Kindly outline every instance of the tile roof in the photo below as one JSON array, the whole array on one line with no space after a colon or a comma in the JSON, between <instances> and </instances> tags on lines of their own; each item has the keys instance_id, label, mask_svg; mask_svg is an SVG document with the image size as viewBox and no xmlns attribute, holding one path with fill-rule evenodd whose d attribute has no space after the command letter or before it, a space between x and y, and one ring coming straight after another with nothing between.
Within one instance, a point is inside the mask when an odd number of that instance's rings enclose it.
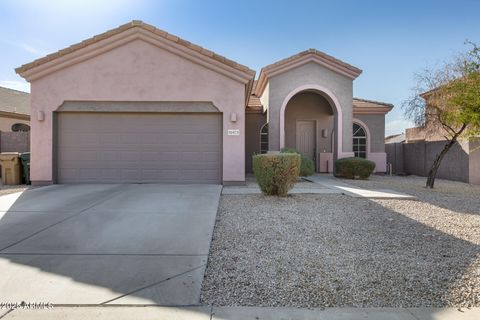
<instances>
[{"instance_id":1,"label":"tile roof","mask_svg":"<svg viewBox=\"0 0 480 320\"><path fill-rule=\"evenodd\" d=\"M363 99L354 97L352 101L354 107L373 107L384 106L393 108L395 106L392 104L383 102L372 100Z\"/></svg>"},{"instance_id":2,"label":"tile roof","mask_svg":"<svg viewBox=\"0 0 480 320\"><path fill-rule=\"evenodd\" d=\"M0 87L0 111L3 112L16 113L26 115L30 115L30 94L25 92L15 90L3 87Z\"/></svg>"},{"instance_id":3,"label":"tile roof","mask_svg":"<svg viewBox=\"0 0 480 320\"><path fill-rule=\"evenodd\" d=\"M400 134L399 134L388 136L384 139L385 143L400 143L405 141L405 135L406 134L402 133Z\"/></svg>"},{"instance_id":4,"label":"tile roof","mask_svg":"<svg viewBox=\"0 0 480 320\"><path fill-rule=\"evenodd\" d=\"M395 105L388 103L372 100L363 99L353 97L352 102L353 106L359 108L383 108L387 107L391 109ZM255 90L259 80L255 80L253 84L251 94L247 105L247 109L252 110L263 110L263 106L261 102L259 97L255 94Z\"/></svg>"},{"instance_id":5,"label":"tile roof","mask_svg":"<svg viewBox=\"0 0 480 320\"><path fill-rule=\"evenodd\" d=\"M254 95L251 95L247 106L247 109L254 110L263 110L263 106L260 100L261 99Z\"/></svg>"},{"instance_id":6,"label":"tile roof","mask_svg":"<svg viewBox=\"0 0 480 320\"><path fill-rule=\"evenodd\" d=\"M16 68L16 73L22 73L28 70L66 55L80 49L103 40L132 28L139 28L150 31L159 36L195 51L201 54L238 70L254 75L255 71L247 67L225 57L217 54L209 50L166 32L151 25L138 20L134 20L130 22L108 31L90 38L48 55Z\"/></svg>"},{"instance_id":7,"label":"tile roof","mask_svg":"<svg viewBox=\"0 0 480 320\"><path fill-rule=\"evenodd\" d=\"M260 110L263 111L263 106L261 102L259 97L255 95L255 89L258 82L256 79L253 83L252 87L251 92L247 106L247 110L260 111Z\"/></svg>"}]
</instances>

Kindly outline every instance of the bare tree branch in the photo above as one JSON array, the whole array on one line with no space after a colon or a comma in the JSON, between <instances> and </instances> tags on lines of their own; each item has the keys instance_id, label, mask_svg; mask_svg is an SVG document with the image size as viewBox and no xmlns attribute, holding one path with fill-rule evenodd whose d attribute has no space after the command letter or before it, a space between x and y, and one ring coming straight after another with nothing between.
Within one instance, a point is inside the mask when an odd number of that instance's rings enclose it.
<instances>
[{"instance_id":1,"label":"bare tree branch","mask_svg":"<svg viewBox=\"0 0 480 320\"><path fill-rule=\"evenodd\" d=\"M480 134L480 48L472 42L465 42L473 47L470 51L459 55L435 68L426 68L419 73L415 74L416 85L412 90L412 96L402 104L405 116L421 128L426 140L437 138L444 138L447 142L444 148L436 157L428 174L427 187L433 188L437 171L444 156L457 141L462 138L468 138Z\"/></svg>"}]
</instances>

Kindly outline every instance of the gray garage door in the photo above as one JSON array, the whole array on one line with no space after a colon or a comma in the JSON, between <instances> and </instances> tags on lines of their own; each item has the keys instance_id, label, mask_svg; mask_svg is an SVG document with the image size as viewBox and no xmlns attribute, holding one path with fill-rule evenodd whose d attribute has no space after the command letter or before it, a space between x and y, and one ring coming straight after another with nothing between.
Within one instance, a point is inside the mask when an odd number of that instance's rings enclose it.
<instances>
[{"instance_id":1,"label":"gray garage door","mask_svg":"<svg viewBox=\"0 0 480 320\"><path fill-rule=\"evenodd\" d=\"M59 113L57 117L57 140L56 144L57 162L57 183L221 183L221 174L222 119L221 114L201 113L194 114L188 113L165 114L155 113Z\"/></svg>"}]
</instances>

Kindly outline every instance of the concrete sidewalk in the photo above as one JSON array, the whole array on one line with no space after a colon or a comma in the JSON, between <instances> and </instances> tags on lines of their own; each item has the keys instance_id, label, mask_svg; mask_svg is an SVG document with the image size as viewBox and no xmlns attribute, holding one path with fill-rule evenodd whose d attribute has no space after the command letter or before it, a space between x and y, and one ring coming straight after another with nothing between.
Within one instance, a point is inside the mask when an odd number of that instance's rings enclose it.
<instances>
[{"instance_id":1,"label":"concrete sidewalk","mask_svg":"<svg viewBox=\"0 0 480 320\"><path fill-rule=\"evenodd\" d=\"M259 187L253 187L231 186L227 186L222 188L222 195L235 195L256 194L262 194L262 193ZM341 194L342 192L338 190L329 189L325 188L300 188L294 187L287 193L292 194Z\"/></svg>"},{"instance_id":2,"label":"concrete sidewalk","mask_svg":"<svg viewBox=\"0 0 480 320\"><path fill-rule=\"evenodd\" d=\"M342 194L341 190L326 187L312 181L305 180L300 179L288 193L291 194ZM242 186L224 186L222 190L222 194L227 195L239 195L258 194L262 194L262 193L254 176L252 175L247 175L246 180L246 184Z\"/></svg>"},{"instance_id":3,"label":"concrete sidewalk","mask_svg":"<svg viewBox=\"0 0 480 320\"><path fill-rule=\"evenodd\" d=\"M207 306L185 307L137 306L87 306L85 307L55 307L49 310L23 310L17 309L0 314L0 319L8 320L13 319L42 319L46 320L67 319L104 319L119 320L126 319L149 320L157 319L194 320L272 320L276 319L293 320L307 319L312 320L382 320L386 319L399 320L469 320L480 319L480 308L463 309L451 308L333 308L317 309L295 308L247 307L215 307Z\"/></svg>"},{"instance_id":4,"label":"concrete sidewalk","mask_svg":"<svg viewBox=\"0 0 480 320\"><path fill-rule=\"evenodd\" d=\"M325 174L316 174L304 179L321 185L332 190L337 190L346 195L357 198L380 199L414 200L418 199L414 196L402 193L393 190L387 189L367 189L353 186L331 175Z\"/></svg>"}]
</instances>

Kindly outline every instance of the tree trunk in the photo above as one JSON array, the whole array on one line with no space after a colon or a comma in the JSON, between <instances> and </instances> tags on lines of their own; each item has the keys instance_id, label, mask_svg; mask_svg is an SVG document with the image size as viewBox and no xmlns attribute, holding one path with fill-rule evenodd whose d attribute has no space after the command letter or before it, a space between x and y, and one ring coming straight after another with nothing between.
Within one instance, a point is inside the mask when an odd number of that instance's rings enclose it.
<instances>
[{"instance_id":1,"label":"tree trunk","mask_svg":"<svg viewBox=\"0 0 480 320\"><path fill-rule=\"evenodd\" d=\"M442 150L436 157L429 171L427 180L426 185L427 188L434 188L434 185L437 172L442 160L446 154L454 144L456 142L456 138L455 140L451 140L447 142Z\"/></svg>"},{"instance_id":2,"label":"tree trunk","mask_svg":"<svg viewBox=\"0 0 480 320\"><path fill-rule=\"evenodd\" d=\"M457 141L458 136L462 134L466 127L466 125L463 125L458 132L454 135L452 139L447 142L442 150L436 157L429 171L427 180L426 185L427 188L434 188L434 185L437 172L444 157L450 149Z\"/></svg>"}]
</instances>

